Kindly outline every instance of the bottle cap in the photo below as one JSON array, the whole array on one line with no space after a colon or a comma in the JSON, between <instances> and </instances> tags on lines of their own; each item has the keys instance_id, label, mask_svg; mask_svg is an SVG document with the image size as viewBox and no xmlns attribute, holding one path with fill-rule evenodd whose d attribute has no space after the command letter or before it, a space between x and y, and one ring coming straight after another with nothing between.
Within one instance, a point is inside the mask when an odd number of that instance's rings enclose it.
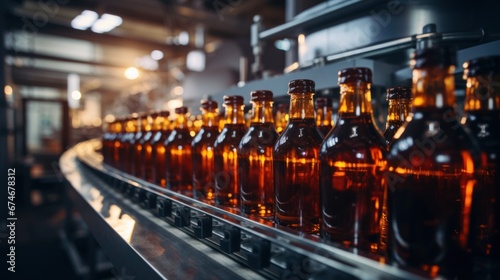
<instances>
[{"instance_id":1,"label":"bottle cap","mask_svg":"<svg viewBox=\"0 0 500 280\"><path fill-rule=\"evenodd\" d=\"M321 108L326 107L331 108L332 106L332 100L330 98L324 97L317 97L315 100L315 104L316 108Z\"/></svg>"},{"instance_id":2,"label":"bottle cap","mask_svg":"<svg viewBox=\"0 0 500 280\"><path fill-rule=\"evenodd\" d=\"M201 103L201 108L205 110L213 110L218 108L218 104L217 101L211 100L202 100Z\"/></svg>"},{"instance_id":3,"label":"bottle cap","mask_svg":"<svg viewBox=\"0 0 500 280\"><path fill-rule=\"evenodd\" d=\"M167 117L167 119L170 115L169 111L165 110L166 111L161 111L159 112L160 116L165 117Z\"/></svg>"},{"instance_id":4,"label":"bottle cap","mask_svg":"<svg viewBox=\"0 0 500 280\"><path fill-rule=\"evenodd\" d=\"M175 108L175 113L178 114L186 114L188 112L188 108L183 106L181 107L179 107Z\"/></svg>"},{"instance_id":5,"label":"bottle cap","mask_svg":"<svg viewBox=\"0 0 500 280\"><path fill-rule=\"evenodd\" d=\"M478 58L468 61L463 64L464 71L463 78L466 79L469 77L482 76L486 76L491 75L500 74L500 56L492 56L488 57L484 57Z\"/></svg>"},{"instance_id":6,"label":"bottle cap","mask_svg":"<svg viewBox=\"0 0 500 280\"><path fill-rule=\"evenodd\" d=\"M387 89L386 94L386 100L395 99L411 99L412 97L412 92L411 87L395 87Z\"/></svg>"},{"instance_id":7,"label":"bottle cap","mask_svg":"<svg viewBox=\"0 0 500 280\"><path fill-rule=\"evenodd\" d=\"M257 90L255 91L250 91L251 101L273 101L273 92L268 90Z\"/></svg>"},{"instance_id":8,"label":"bottle cap","mask_svg":"<svg viewBox=\"0 0 500 280\"><path fill-rule=\"evenodd\" d=\"M456 60L456 53L452 48L443 46L427 48L417 50L413 53L412 58L410 62L412 69L419 69L431 67L448 67L455 64Z\"/></svg>"},{"instance_id":9,"label":"bottle cap","mask_svg":"<svg viewBox=\"0 0 500 280\"><path fill-rule=\"evenodd\" d=\"M349 68L343 69L338 72L338 84L351 83L363 82L368 83L372 83L372 72L369 68L363 67L357 67L353 68Z\"/></svg>"},{"instance_id":10,"label":"bottle cap","mask_svg":"<svg viewBox=\"0 0 500 280\"><path fill-rule=\"evenodd\" d=\"M223 97L224 105L243 105L244 103L244 99L242 96L236 95L231 95L229 96L227 95Z\"/></svg>"},{"instance_id":11,"label":"bottle cap","mask_svg":"<svg viewBox=\"0 0 500 280\"><path fill-rule=\"evenodd\" d=\"M303 79L299 79L301 80L293 80L289 82L288 87L288 93L315 93L315 82L311 80Z\"/></svg>"}]
</instances>

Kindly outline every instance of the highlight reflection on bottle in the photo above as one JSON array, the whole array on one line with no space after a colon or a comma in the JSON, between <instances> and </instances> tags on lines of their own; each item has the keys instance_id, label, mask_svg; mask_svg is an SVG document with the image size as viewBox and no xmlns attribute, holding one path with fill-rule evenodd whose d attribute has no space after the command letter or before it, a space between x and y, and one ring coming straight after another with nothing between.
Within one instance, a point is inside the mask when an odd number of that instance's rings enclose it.
<instances>
[{"instance_id":1,"label":"highlight reflection on bottle","mask_svg":"<svg viewBox=\"0 0 500 280\"><path fill-rule=\"evenodd\" d=\"M303 232L308 233L318 232L320 227L319 160L319 148L323 138L315 123L313 97L315 90L315 83L310 80L294 80L289 83L290 107L290 119L286 128L276 142L273 153L274 165L275 205L275 223Z\"/></svg>"}]
</instances>

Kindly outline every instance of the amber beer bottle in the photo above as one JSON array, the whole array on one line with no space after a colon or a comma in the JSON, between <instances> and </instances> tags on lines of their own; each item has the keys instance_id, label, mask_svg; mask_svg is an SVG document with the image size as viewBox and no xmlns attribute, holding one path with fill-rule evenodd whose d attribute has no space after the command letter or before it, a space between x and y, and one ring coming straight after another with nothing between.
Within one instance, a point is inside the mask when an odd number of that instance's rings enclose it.
<instances>
[{"instance_id":1,"label":"amber beer bottle","mask_svg":"<svg viewBox=\"0 0 500 280\"><path fill-rule=\"evenodd\" d=\"M153 117L153 113L144 113L142 117L142 134L141 138L137 141L136 146L140 147L136 152L136 158L135 173L136 177L144 179L145 165L145 160L147 156L145 151L146 145L150 140L152 135Z\"/></svg>"},{"instance_id":2,"label":"amber beer bottle","mask_svg":"<svg viewBox=\"0 0 500 280\"><path fill-rule=\"evenodd\" d=\"M113 150L114 138L118 135L117 126L118 122L116 119L115 121L109 122L107 124L107 128L105 132L102 137L102 150L101 148L103 159L103 163L110 164L112 164L111 163L113 159Z\"/></svg>"},{"instance_id":3,"label":"amber beer bottle","mask_svg":"<svg viewBox=\"0 0 500 280\"><path fill-rule=\"evenodd\" d=\"M132 153L133 155L132 145L137 129L137 125L139 118L137 113L133 113L131 116L124 121L124 134L121 140L121 144L119 147L120 151L119 152L120 155L119 162L116 163L119 168L123 171L130 174L132 167Z\"/></svg>"},{"instance_id":4,"label":"amber beer bottle","mask_svg":"<svg viewBox=\"0 0 500 280\"><path fill-rule=\"evenodd\" d=\"M244 99L242 96L233 95L229 96L224 96L225 118L225 123L224 127L214 143L214 166L215 188L215 205L226 206L235 208L240 206L239 204L240 188L238 182L238 147L241 140L246 131L244 112Z\"/></svg>"},{"instance_id":5,"label":"amber beer bottle","mask_svg":"<svg viewBox=\"0 0 500 280\"><path fill-rule=\"evenodd\" d=\"M273 149L278 136L273 123L273 92L265 90L259 90L250 92L251 97L252 107L250 126L240 142L238 152L238 164L240 179L240 193L241 213L264 217L274 217L274 188L273 165Z\"/></svg>"},{"instance_id":6,"label":"amber beer bottle","mask_svg":"<svg viewBox=\"0 0 500 280\"><path fill-rule=\"evenodd\" d=\"M143 138L142 163L141 178L149 182L153 183L153 170L155 165L153 162L153 146L155 142L154 138L157 134L161 132L163 121L163 116L158 112L152 112L148 117L148 121L151 128L145 135Z\"/></svg>"},{"instance_id":7,"label":"amber beer bottle","mask_svg":"<svg viewBox=\"0 0 500 280\"><path fill-rule=\"evenodd\" d=\"M319 174L320 165L319 160L319 150L323 137L315 123L313 96L315 92L315 83L311 80L292 80L288 86L288 93L291 97L290 102L290 119L286 128L277 140L273 153L274 167L275 201L275 223L306 233L314 233L320 230L320 207Z\"/></svg>"},{"instance_id":8,"label":"amber beer bottle","mask_svg":"<svg viewBox=\"0 0 500 280\"><path fill-rule=\"evenodd\" d=\"M275 125L277 133L280 134L283 132L287 125L289 120L289 104L285 103L284 103L277 105L277 111L275 117Z\"/></svg>"},{"instance_id":9,"label":"amber beer bottle","mask_svg":"<svg viewBox=\"0 0 500 280\"><path fill-rule=\"evenodd\" d=\"M385 185L383 176L386 165L386 155L387 147L385 141L375 124L371 102L371 95L372 71L367 68L349 68L339 71L338 76L340 88L340 96L339 119L337 124L323 142L320 151L321 170L320 180L322 199L322 222L321 233L326 240L335 242L351 247L372 251L378 251L380 232L380 223Z\"/></svg>"},{"instance_id":10,"label":"amber beer bottle","mask_svg":"<svg viewBox=\"0 0 500 280\"><path fill-rule=\"evenodd\" d=\"M152 161L154 166L152 170L152 181L162 187L166 187L166 167L165 163L166 159L165 153L166 149L165 146L165 142L170 134L171 132L170 126L169 115L170 115L168 111L161 111L160 114L161 118L159 120L161 123L161 127L159 131L153 136L152 143Z\"/></svg>"},{"instance_id":11,"label":"amber beer bottle","mask_svg":"<svg viewBox=\"0 0 500 280\"><path fill-rule=\"evenodd\" d=\"M388 114L386 124L386 128L383 135L387 144L391 144L395 133L402 125L405 121L407 116L412 112L412 106L411 87L395 87L387 89L386 98L388 102Z\"/></svg>"},{"instance_id":12,"label":"amber beer bottle","mask_svg":"<svg viewBox=\"0 0 500 280\"><path fill-rule=\"evenodd\" d=\"M139 178L141 174L142 164L141 160L142 158L142 145L141 140L146 132L147 124L147 114L141 113L143 114L139 115L135 125L136 129L135 135L130 141L131 147L130 170L130 174Z\"/></svg>"},{"instance_id":13,"label":"amber beer bottle","mask_svg":"<svg viewBox=\"0 0 500 280\"><path fill-rule=\"evenodd\" d=\"M332 101L328 98L324 97L319 97L315 99L316 117L316 123L319 129L322 133L325 138L333 127Z\"/></svg>"},{"instance_id":14,"label":"amber beer bottle","mask_svg":"<svg viewBox=\"0 0 500 280\"><path fill-rule=\"evenodd\" d=\"M214 174L214 144L216 139L219 134L218 103L212 100L201 100L202 124L200 131L196 135L191 143L192 149L192 160L193 180L194 198L213 204L215 191Z\"/></svg>"},{"instance_id":15,"label":"amber beer bottle","mask_svg":"<svg viewBox=\"0 0 500 280\"><path fill-rule=\"evenodd\" d=\"M485 163L477 171L478 184L474 190L473 207L473 244L476 255L492 257L496 259L500 259L500 158L500 56L475 59L464 63L464 77L467 81L464 108L466 115L466 124L478 141L485 156Z\"/></svg>"},{"instance_id":16,"label":"amber beer bottle","mask_svg":"<svg viewBox=\"0 0 500 280\"><path fill-rule=\"evenodd\" d=\"M451 279L456 277L470 278L470 252L469 237L470 233L472 196L475 185L474 175L478 149L470 135L457 120L455 109L454 80L453 73L454 69L455 53L449 48L435 46L416 50L411 63L413 70L413 114L397 133L388 155L388 171L386 176L388 187L389 233L389 254L398 265L416 267L428 273L431 278L440 275Z\"/></svg>"},{"instance_id":17,"label":"amber beer bottle","mask_svg":"<svg viewBox=\"0 0 500 280\"><path fill-rule=\"evenodd\" d=\"M177 115L175 121L175 126L165 143L166 152L165 153L166 180L168 188L172 190L189 196L193 196L192 181L192 160L191 147L192 137L187 124L188 118L188 107L179 107L174 110Z\"/></svg>"}]
</instances>

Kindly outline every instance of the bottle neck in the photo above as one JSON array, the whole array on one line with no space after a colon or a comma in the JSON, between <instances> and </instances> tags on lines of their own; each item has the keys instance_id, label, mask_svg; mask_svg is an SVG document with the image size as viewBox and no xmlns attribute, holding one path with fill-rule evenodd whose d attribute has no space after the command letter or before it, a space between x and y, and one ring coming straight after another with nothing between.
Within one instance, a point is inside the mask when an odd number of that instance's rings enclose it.
<instances>
[{"instance_id":1,"label":"bottle neck","mask_svg":"<svg viewBox=\"0 0 500 280\"><path fill-rule=\"evenodd\" d=\"M218 127L219 123L218 113L217 110L201 110L203 111L202 118L203 127Z\"/></svg>"},{"instance_id":2,"label":"bottle neck","mask_svg":"<svg viewBox=\"0 0 500 280\"><path fill-rule=\"evenodd\" d=\"M412 101L413 100L404 98L405 99L391 99L389 100L387 120L386 124L386 128L390 126L392 125L390 124L399 124L403 123L410 112L411 112L412 108Z\"/></svg>"},{"instance_id":3,"label":"bottle neck","mask_svg":"<svg viewBox=\"0 0 500 280\"><path fill-rule=\"evenodd\" d=\"M152 127L152 131L160 131L162 129L162 125L164 120L163 121L163 116L157 115L159 116L154 117L153 120Z\"/></svg>"},{"instance_id":4,"label":"bottle neck","mask_svg":"<svg viewBox=\"0 0 500 280\"><path fill-rule=\"evenodd\" d=\"M456 102L454 93L455 85L453 73L454 69L454 66L450 66L445 68L441 67L436 67L421 69L413 69L413 85L412 89L413 97L413 105L415 110L434 108L445 108L454 106L455 102Z\"/></svg>"},{"instance_id":5,"label":"bottle neck","mask_svg":"<svg viewBox=\"0 0 500 280\"><path fill-rule=\"evenodd\" d=\"M147 132L152 130L153 128L153 121L154 121L153 117L149 116L148 116L145 118L146 122L145 120L145 125L143 127L142 131L146 131Z\"/></svg>"},{"instance_id":6,"label":"bottle neck","mask_svg":"<svg viewBox=\"0 0 500 280\"><path fill-rule=\"evenodd\" d=\"M290 106L289 113L289 117L291 120L298 119L314 119L315 110L314 109L313 97L313 93L291 93Z\"/></svg>"},{"instance_id":7,"label":"bottle neck","mask_svg":"<svg viewBox=\"0 0 500 280\"><path fill-rule=\"evenodd\" d=\"M136 132L141 132L145 130L145 127L147 123L145 120L146 119L141 118L137 120L136 125L136 129L135 127Z\"/></svg>"},{"instance_id":8,"label":"bottle neck","mask_svg":"<svg viewBox=\"0 0 500 280\"><path fill-rule=\"evenodd\" d=\"M175 124L174 128L177 129L188 129L188 118L186 114L178 114L176 118Z\"/></svg>"},{"instance_id":9,"label":"bottle neck","mask_svg":"<svg viewBox=\"0 0 500 280\"><path fill-rule=\"evenodd\" d=\"M171 123L168 117L164 116L161 124L161 130L164 131L169 131L171 127Z\"/></svg>"},{"instance_id":10,"label":"bottle neck","mask_svg":"<svg viewBox=\"0 0 500 280\"><path fill-rule=\"evenodd\" d=\"M346 115L355 116L372 116L371 92L369 83L364 83L354 84L348 83L350 84L340 84L340 96L339 119Z\"/></svg>"},{"instance_id":11,"label":"bottle neck","mask_svg":"<svg viewBox=\"0 0 500 280\"><path fill-rule=\"evenodd\" d=\"M251 120L251 123L272 123L274 122L273 117L273 102L271 101L253 101Z\"/></svg>"},{"instance_id":12,"label":"bottle neck","mask_svg":"<svg viewBox=\"0 0 500 280\"><path fill-rule=\"evenodd\" d=\"M128 132L135 133L137 130L137 120L130 120L132 121L128 121L126 125L126 131Z\"/></svg>"},{"instance_id":13,"label":"bottle neck","mask_svg":"<svg viewBox=\"0 0 500 280\"><path fill-rule=\"evenodd\" d=\"M317 108L316 113L316 122L317 126L333 126L333 120L332 115L333 117L333 112L331 107L323 106L325 107Z\"/></svg>"},{"instance_id":14,"label":"bottle neck","mask_svg":"<svg viewBox=\"0 0 500 280\"><path fill-rule=\"evenodd\" d=\"M244 110L244 106L242 105L225 105L225 124L245 124Z\"/></svg>"},{"instance_id":15,"label":"bottle neck","mask_svg":"<svg viewBox=\"0 0 500 280\"><path fill-rule=\"evenodd\" d=\"M496 111L500 110L500 74L492 76L476 76L467 78L467 84L464 108L466 112L475 112L479 111L482 112L492 111Z\"/></svg>"}]
</instances>

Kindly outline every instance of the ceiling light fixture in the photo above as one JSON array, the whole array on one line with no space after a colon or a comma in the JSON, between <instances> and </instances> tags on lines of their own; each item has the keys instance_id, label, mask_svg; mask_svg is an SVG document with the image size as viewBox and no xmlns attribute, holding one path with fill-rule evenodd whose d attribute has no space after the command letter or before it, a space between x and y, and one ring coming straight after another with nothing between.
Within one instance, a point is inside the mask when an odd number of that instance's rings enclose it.
<instances>
[{"instance_id":1,"label":"ceiling light fixture","mask_svg":"<svg viewBox=\"0 0 500 280\"><path fill-rule=\"evenodd\" d=\"M130 67L125 70L124 74L126 78L131 80L135 79L139 76L139 72L137 68L133 67Z\"/></svg>"},{"instance_id":2,"label":"ceiling light fixture","mask_svg":"<svg viewBox=\"0 0 500 280\"><path fill-rule=\"evenodd\" d=\"M88 10L84 10L81 14L77 16L72 20L71 25L74 29L85 30L89 28L96 33L103 33L108 32L120 25L121 25L123 21L121 17L105 13L100 18L96 12Z\"/></svg>"},{"instance_id":3,"label":"ceiling light fixture","mask_svg":"<svg viewBox=\"0 0 500 280\"><path fill-rule=\"evenodd\" d=\"M152 59L156 60L160 60L164 57L164 53L162 51L158 50L153 50L150 55Z\"/></svg>"},{"instance_id":4,"label":"ceiling light fixture","mask_svg":"<svg viewBox=\"0 0 500 280\"><path fill-rule=\"evenodd\" d=\"M105 13L96 21L94 23L91 28L92 31L96 33L103 33L108 32L120 25L123 21L121 17L118 16Z\"/></svg>"},{"instance_id":5,"label":"ceiling light fixture","mask_svg":"<svg viewBox=\"0 0 500 280\"><path fill-rule=\"evenodd\" d=\"M85 30L92 26L93 23L98 19L98 15L96 12L88 10L84 10L81 14L77 16L71 21L71 25L74 29Z\"/></svg>"}]
</instances>

